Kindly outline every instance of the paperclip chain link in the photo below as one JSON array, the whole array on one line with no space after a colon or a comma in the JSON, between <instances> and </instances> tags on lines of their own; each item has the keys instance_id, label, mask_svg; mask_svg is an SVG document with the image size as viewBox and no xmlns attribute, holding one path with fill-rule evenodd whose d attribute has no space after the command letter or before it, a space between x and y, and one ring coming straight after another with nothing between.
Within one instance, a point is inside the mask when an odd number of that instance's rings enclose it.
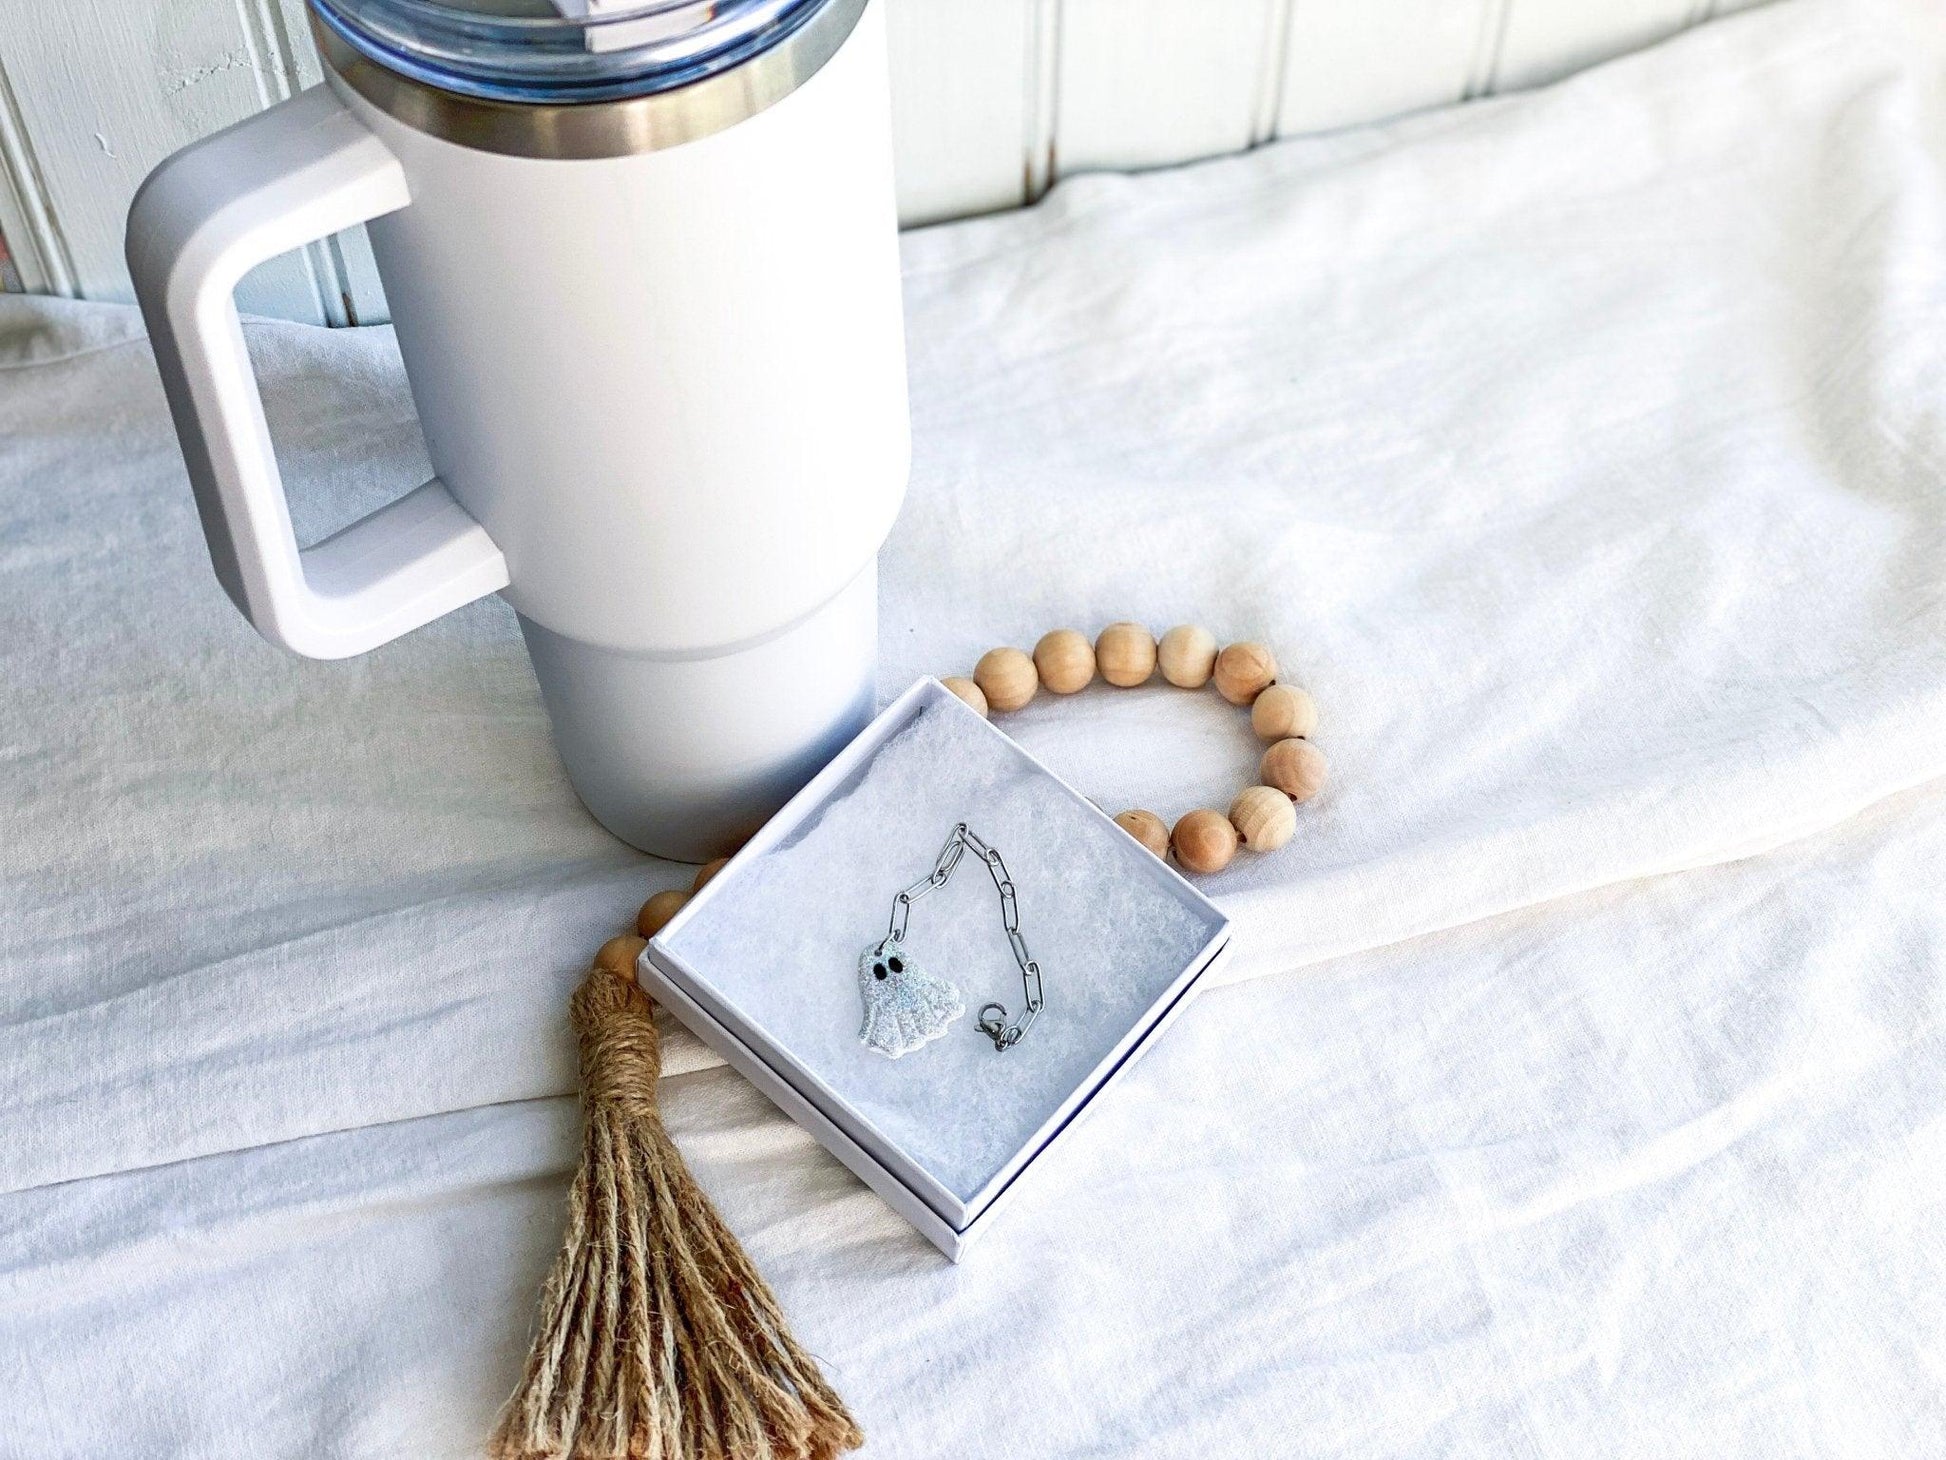
<instances>
[{"instance_id":1,"label":"paperclip chain link","mask_svg":"<svg viewBox=\"0 0 1946 1460\"><path fill-rule=\"evenodd\" d=\"M1044 1005L1041 972L1019 930L1017 892L1000 852L983 841L963 822L956 825L940 851L932 871L895 895L886 940L902 944L907 932L911 905L945 886L968 849L984 863L1000 897L1004 928L1022 977L1025 1006L1019 1018L1009 1024L1006 1006L996 1002L982 1006L978 1029L993 1040L996 1051L1004 1051L1020 1041Z\"/></svg>"}]
</instances>

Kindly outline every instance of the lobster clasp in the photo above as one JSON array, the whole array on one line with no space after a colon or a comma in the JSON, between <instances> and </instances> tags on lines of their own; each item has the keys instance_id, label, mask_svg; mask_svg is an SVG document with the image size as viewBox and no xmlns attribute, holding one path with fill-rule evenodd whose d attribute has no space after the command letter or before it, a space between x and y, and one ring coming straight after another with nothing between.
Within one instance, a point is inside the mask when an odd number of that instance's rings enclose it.
<instances>
[{"instance_id":1,"label":"lobster clasp","mask_svg":"<svg viewBox=\"0 0 1946 1460\"><path fill-rule=\"evenodd\" d=\"M977 1026L980 1032L992 1040L996 1051L1002 1052L1011 1047L1019 1039L1020 1029L1008 1027L1006 1021L1007 1015L1005 1007L998 1003L988 1003L981 1008Z\"/></svg>"}]
</instances>

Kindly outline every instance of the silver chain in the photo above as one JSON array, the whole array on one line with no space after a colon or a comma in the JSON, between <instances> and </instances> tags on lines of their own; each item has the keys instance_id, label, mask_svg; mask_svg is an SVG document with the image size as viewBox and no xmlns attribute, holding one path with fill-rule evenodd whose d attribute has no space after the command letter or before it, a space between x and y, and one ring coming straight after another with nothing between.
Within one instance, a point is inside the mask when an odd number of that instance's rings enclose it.
<instances>
[{"instance_id":1,"label":"silver chain","mask_svg":"<svg viewBox=\"0 0 1946 1460\"><path fill-rule=\"evenodd\" d=\"M948 837L931 872L895 895L887 937L890 943L902 943L906 935L911 905L945 886L967 849L984 862L1000 896L1004 927L1022 976L1025 1004L1021 1017L1009 1025L1006 1007L996 1002L982 1006L977 1028L993 1040L996 1051L1008 1050L1021 1039L1043 1006L1041 973L1019 931L1016 890L999 851L983 841L964 823L958 823Z\"/></svg>"}]
</instances>

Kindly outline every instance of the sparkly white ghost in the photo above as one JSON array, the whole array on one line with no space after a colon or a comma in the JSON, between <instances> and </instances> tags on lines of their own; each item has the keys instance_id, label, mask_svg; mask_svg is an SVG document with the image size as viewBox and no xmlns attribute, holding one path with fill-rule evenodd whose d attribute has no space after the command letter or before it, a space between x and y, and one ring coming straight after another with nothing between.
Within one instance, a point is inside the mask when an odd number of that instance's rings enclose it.
<instances>
[{"instance_id":1,"label":"sparkly white ghost","mask_svg":"<svg viewBox=\"0 0 1946 1460\"><path fill-rule=\"evenodd\" d=\"M923 970L902 945L889 939L867 948L859 960L859 983L864 1013L859 1038L866 1045L895 1060L939 1036L965 1011L961 995L954 985Z\"/></svg>"}]
</instances>

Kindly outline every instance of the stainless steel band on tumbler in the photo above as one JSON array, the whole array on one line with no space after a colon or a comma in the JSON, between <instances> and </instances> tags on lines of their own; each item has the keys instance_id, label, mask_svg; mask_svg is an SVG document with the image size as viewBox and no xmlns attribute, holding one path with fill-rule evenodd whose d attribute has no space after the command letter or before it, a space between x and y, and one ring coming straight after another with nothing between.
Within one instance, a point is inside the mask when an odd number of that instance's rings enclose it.
<instances>
[{"instance_id":1,"label":"stainless steel band on tumbler","mask_svg":"<svg viewBox=\"0 0 1946 1460\"><path fill-rule=\"evenodd\" d=\"M785 37L733 67L682 86L619 99L561 104L513 102L466 96L399 73L363 54L314 8L309 11L310 28L326 64L365 100L418 131L473 149L510 156L545 159L593 159L626 156L662 150L720 132L774 105L818 72L853 32L867 0L827 0Z\"/></svg>"}]
</instances>

